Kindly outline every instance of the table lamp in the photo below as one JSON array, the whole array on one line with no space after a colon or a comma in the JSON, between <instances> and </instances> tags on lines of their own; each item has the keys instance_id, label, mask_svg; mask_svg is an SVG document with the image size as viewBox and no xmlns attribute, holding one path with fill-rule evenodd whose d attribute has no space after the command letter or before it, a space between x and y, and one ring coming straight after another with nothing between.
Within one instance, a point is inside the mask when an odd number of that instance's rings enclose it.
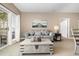
<instances>
[{"instance_id":1,"label":"table lamp","mask_svg":"<svg viewBox=\"0 0 79 59\"><path fill-rule=\"evenodd\" d=\"M56 25L54 27L55 32L58 33L59 33L59 27L60 26Z\"/></svg>"}]
</instances>

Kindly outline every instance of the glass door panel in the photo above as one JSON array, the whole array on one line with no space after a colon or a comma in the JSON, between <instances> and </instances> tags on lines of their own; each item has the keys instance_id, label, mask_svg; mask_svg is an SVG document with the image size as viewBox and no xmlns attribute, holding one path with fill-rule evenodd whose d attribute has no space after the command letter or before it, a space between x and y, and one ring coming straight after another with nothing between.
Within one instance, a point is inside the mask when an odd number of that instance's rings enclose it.
<instances>
[{"instance_id":1,"label":"glass door panel","mask_svg":"<svg viewBox=\"0 0 79 59\"><path fill-rule=\"evenodd\" d=\"M8 30L8 14L2 10L0 10L0 47L1 47L7 44L7 40Z\"/></svg>"}]
</instances>

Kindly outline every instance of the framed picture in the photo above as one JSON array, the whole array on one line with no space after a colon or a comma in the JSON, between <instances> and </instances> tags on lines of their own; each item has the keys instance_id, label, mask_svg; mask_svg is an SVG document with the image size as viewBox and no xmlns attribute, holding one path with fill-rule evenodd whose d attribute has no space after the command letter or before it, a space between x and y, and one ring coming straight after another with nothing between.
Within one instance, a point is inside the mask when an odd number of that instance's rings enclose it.
<instances>
[{"instance_id":1,"label":"framed picture","mask_svg":"<svg viewBox=\"0 0 79 59\"><path fill-rule=\"evenodd\" d=\"M47 28L47 20L34 20L32 23L32 28Z\"/></svg>"}]
</instances>

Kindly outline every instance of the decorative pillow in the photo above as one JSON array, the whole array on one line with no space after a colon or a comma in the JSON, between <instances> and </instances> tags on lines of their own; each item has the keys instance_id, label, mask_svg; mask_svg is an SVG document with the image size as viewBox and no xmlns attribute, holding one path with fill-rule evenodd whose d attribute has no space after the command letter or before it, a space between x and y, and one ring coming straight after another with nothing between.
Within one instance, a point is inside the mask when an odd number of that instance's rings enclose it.
<instances>
[{"instance_id":1,"label":"decorative pillow","mask_svg":"<svg viewBox=\"0 0 79 59\"><path fill-rule=\"evenodd\" d=\"M27 33L27 36L31 36L31 34L29 33Z\"/></svg>"},{"instance_id":2,"label":"decorative pillow","mask_svg":"<svg viewBox=\"0 0 79 59\"><path fill-rule=\"evenodd\" d=\"M41 32L40 31L36 31L38 32L35 32L35 36L41 36Z\"/></svg>"}]
</instances>

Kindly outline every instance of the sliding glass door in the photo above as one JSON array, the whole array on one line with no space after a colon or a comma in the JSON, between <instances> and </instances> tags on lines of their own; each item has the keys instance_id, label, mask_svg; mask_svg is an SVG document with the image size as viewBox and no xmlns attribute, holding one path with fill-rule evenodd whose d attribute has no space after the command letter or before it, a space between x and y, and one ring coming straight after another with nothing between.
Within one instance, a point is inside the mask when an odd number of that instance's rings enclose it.
<instances>
[{"instance_id":1,"label":"sliding glass door","mask_svg":"<svg viewBox=\"0 0 79 59\"><path fill-rule=\"evenodd\" d=\"M5 46L6 44L7 46L12 44L16 42L19 42L20 38L20 15L18 15L13 12L9 10L5 7L1 5L0 6L0 48Z\"/></svg>"},{"instance_id":2,"label":"sliding glass door","mask_svg":"<svg viewBox=\"0 0 79 59\"><path fill-rule=\"evenodd\" d=\"M0 47L1 47L7 44L7 40L8 30L8 15L4 10L0 9Z\"/></svg>"}]
</instances>

